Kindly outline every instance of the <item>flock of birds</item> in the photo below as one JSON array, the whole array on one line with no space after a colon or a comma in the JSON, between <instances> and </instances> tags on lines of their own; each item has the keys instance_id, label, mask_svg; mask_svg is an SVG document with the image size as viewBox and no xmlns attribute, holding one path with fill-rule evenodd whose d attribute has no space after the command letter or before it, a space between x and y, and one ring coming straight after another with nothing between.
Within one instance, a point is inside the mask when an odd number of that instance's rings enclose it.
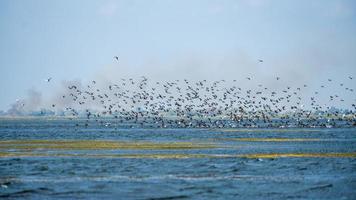
<instances>
[{"instance_id":1,"label":"flock of birds","mask_svg":"<svg viewBox=\"0 0 356 200\"><path fill-rule=\"evenodd\" d=\"M301 94L307 85L294 88L288 86L280 91L273 91L262 85L258 85L257 90L245 89L232 85L237 80L232 80L232 84L227 84L228 80L222 80L211 82L204 80L199 81L179 80L159 82L151 82L145 76L138 79L123 79L118 83L100 87L96 80L85 86L73 84L67 86L67 92L60 97L66 103L65 110L70 115L70 119L79 118L86 119L82 124L78 123L77 126L89 126L94 122L107 126L111 126L115 124L124 124L134 127L148 127L163 128L167 127L184 128L217 128L250 127L321 127L356 126L356 106L353 102L347 112L320 104L317 98L318 92L307 100ZM345 101L338 95L331 95L328 101ZM349 92L354 93L353 88L343 88ZM250 81L252 77L247 77L245 81ZM282 78L276 77L277 82ZM51 107L56 108L55 103Z\"/></svg>"},{"instance_id":2,"label":"flock of birds","mask_svg":"<svg viewBox=\"0 0 356 200\"><path fill-rule=\"evenodd\" d=\"M237 80L232 80L232 84L226 80L222 80L210 82L206 80L196 81L190 81L186 79L160 82L152 82L147 78L143 76L136 80L132 78L122 79L120 83L99 87L96 81L93 81L85 87L77 84L68 85L66 94L61 95L62 100L67 104L65 109L72 118L85 118L84 126L89 126L91 122L96 122L102 125L109 126L115 124L126 124L132 127L154 127L211 128L256 127L319 127L356 126L356 109L355 102L350 105L347 111L339 110L318 102L319 91L315 91L313 96L305 98L302 93L309 86L305 84L295 88L288 86L280 91L270 89L260 83L255 90L242 88L237 86ZM335 101L341 102L346 101L336 94L328 97L330 102ZM354 89L345 87L343 83L339 83L340 88L354 95ZM119 61L119 56L114 56L115 61ZM252 77L246 77L246 81L251 81ZM280 81L281 77L275 77L276 81ZM48 78L45 82L50 82L52 78ZM265 62L259 58L260 63ZM348 79L354 79L349 75ZM327 82L333 82L329 78ZM319 87L325 88L325 84ZM51 107L56 108L55 103Z\"/></svg>"}]
</instances>

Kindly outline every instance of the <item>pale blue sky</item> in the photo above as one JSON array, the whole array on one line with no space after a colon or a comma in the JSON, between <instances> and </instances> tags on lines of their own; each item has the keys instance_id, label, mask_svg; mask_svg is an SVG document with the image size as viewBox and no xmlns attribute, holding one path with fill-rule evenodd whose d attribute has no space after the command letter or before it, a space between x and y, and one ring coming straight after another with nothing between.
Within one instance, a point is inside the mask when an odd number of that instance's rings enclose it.
<instances>
[{"instance_id":1,"label":"pale blue sky","mask_svg":"<svg viewBox=\"0 0 356 200\"><path fill-rule=\"evenodd\" d=\"M252 74L266 79L275 74L291 79L306 81L316 80L322 83L328 76L343 81L349 75L356 76L356 1L349 0L195 0L85 0L0 0L0 110L5 110L17 99L25 98L27 91L33 88L46 95L50 94L61 81L74 79L87 80L100 77L111 79L135 75L143 75L172 78L188 76L192 77L233 78ZM115 63L112 58L116 55L120 55L120 64ZM43 79L53 76L53 82L46 84ZM261 57L265 62L262 67L255 61Z\"/></svg>"}]
</instances>

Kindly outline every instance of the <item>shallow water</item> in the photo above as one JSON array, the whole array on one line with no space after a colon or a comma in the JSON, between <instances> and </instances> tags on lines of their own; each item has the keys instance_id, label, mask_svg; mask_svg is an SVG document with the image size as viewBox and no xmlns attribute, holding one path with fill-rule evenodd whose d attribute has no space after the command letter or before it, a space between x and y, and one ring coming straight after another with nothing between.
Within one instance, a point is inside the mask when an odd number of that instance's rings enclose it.
<instances>
[{"instance_id":1,"label":"shallow water","mask_svg":"<svg viewBox=\"0 0 356 200\"><path fill-rule=\"evenodd\" d=\"M0 120L0 198L19 199L37 199L41 198L52 199L99 199L213 199L354 199L356 195L356 128L317 129L133 129L126 126L101 126L77 127L75 121L61 120L18 119L18 120Z\"/></svg>"}]
</instances>

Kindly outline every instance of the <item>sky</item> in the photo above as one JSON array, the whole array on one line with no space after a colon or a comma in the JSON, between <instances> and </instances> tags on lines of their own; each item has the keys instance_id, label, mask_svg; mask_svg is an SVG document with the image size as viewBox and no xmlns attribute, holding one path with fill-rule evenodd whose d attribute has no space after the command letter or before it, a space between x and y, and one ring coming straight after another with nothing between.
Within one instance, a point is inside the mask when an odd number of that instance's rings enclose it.
<instances>
[{"instance_id":1,"label":"sky","mask_svg":"<svg viewBox=\"0 0 356 200\"><path fill-rule=\"evenodd\" d=\"M41 99L50 99L65 81L76 81L86 82L93 80L114 82L123 77L137 77L144 75L150 78L172 80L178 78L203 79L241 79L240 85L248 85L243 77L252 76L256 82L279 87L273 80L278 75L285 84L322 84L329 78L354 86L355 80L347 80L348 76L356 77L356 1L349 0L172 0L52 0L0 0L0 110L7 110L16 100L34 96ZM350 99L355 98L354 94L345 94ZM115 62L114 56L120 56L119 62ZM52 77L51 82L47 83L43 80ZM263 59L264 63L259 63L257 59Z\"/></svg>"}]
</instances>

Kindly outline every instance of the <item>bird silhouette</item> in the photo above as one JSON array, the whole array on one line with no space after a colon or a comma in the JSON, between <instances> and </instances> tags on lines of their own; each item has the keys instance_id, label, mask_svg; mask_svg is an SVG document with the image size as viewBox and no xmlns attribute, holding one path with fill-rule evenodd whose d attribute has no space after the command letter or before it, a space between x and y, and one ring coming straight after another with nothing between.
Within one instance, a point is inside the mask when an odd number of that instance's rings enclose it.
<instances>
[{"instance_id":1,"label":"bird silhouette","mask_svg":"<svg viewBox=\"0 0 356 200\"><path fill-rule=\"evenodd\" d=\"M355 126L355 104L353 101L348 112L331 112L332 105L337 103L346 104L348 99L342 97L342 93L334 92L324 89L317 90L311 95L302 93L307 89L307 84L301 83L299 87L290 85L284 85L281 81L278 88L268 87L261 83L254 86L251 77L246 78L251 87L244 88L234 79L230 81L225 79L215 81L201 80L176 79L171 81L151 81L148 77L143 76L138 78L121 78L118 82L103 86L93 81L84 88L79 84L72 84L65 87L68 91L61 98L68 103L66 110L73 117L86 117L82 124L78 122L78 126L89 127L92 123L109 128L121 124L127 125L131 127L142 127L165 128L169 127L182 128L221 128L252 127L315 127L338 126L338 123L349 126ZM345 87L341 84L336 84L338 81L327 79L330 83L321 85L321 89L335 84L348 93L354 93L353 88ZM52 104L53 108L60 105ZM277 80L282 79L278 75ZM323 94L328 98L322 98Z\"/></svg>"}]
</instances>

